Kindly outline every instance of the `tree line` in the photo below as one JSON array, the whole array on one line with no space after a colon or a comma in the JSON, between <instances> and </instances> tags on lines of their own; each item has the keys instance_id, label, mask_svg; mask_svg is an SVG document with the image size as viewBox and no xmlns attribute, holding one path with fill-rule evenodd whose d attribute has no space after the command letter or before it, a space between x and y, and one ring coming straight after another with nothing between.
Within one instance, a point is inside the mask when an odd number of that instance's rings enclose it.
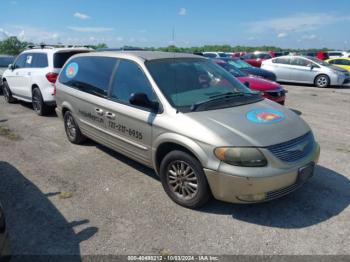
<instances>
[{"instance_id":1,"label":"tree line","mask_svg":"<svg viewBox=\"0 0 350 262\"><path fill-rule=\"evenodd\" d=\"M198 47L178 47L174 45L170 45L166 47L149 47L144 49L149 50L155 51L178 52L183 52L188 53L210 51L237 52L269 51L279 51L302 52L314 52L320 50L327 51L331 49L325 47L320 49L315 48L305 49L288 49L272 46L266 46L268 45L260 46L244 46L236 45L238 46L222 45L206 45ZM24 41L20 41L17 37L10 37L0 42L0 54L17 55L34 43ZM105 43L101 43L96 45L88 45L86 46L95 49L108 47ZM58 44L57 47L62 46L61 44Z\"/></svg>"}]
</instances>

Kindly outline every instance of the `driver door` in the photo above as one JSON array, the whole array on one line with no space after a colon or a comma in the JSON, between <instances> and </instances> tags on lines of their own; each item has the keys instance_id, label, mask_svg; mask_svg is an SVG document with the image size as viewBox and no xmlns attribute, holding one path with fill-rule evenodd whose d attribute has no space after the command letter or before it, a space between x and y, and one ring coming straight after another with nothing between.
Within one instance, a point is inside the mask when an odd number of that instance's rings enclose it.
<instances>
[{"instance_id":1,"label":"driver door","mask_svg":"<svg viewBox=\"0 0 350 262\"><path fill-rule=\"evenodd\" d=\"M149 99L155 101L157 96L154 93L151 85L141 67L133 61L121 59L113 81L110 93L110 100L106 106L108 109L106 113L106 124L109 136L108 137L112 144L116 145L121 152L147 165L151 165L152 161L152 128L153 122L157 114L146 108L131 105L129 101L131 94L136 93L143 93L147 95Z\"/></svg>"},{"instance_id":2,"label":"driver door","mask_svg":"<svg viewBox=\"0 0 350 262\"><path fill-rule=\"evenodd\" d=\"M27 57L27 54L23 54L19 55L14 63L14 68L11 70L6 79L11 91L14 95L20 95L21 93L21 89L22 89L25 82L25 74L26 70L25 65Z\"/></svg>"}]
</instances>

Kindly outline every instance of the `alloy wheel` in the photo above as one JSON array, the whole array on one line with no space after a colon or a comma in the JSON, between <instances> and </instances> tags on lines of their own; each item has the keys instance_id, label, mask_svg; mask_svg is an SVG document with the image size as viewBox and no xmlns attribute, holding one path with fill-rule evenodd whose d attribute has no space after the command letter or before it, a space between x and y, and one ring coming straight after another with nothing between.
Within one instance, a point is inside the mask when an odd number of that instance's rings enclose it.
<instances>
[{"instance_id":1,"label":"alloy wheel","mask_svg":"<svg viewBox=\"0 0 350 262\"><path fill-rule=\"evenodd\" d=\"M324 76L322 76L318 78L317 81L318 86L322 87L326 87L328 84L328 79Z\"/></svg>"},{"instance_id":2,"label":"alloy wheel","mask_svg":"<svg viewBox=\"0 0 350 262\"><path fill-rule=\"evenodd\" d=\"M191 166L187 162L177 160L170 163L168 167L167 178L168 185L171 190L178 198L183 199L191 199L197 194L198 190L198 180L196 174Z\"/></svg>"},{"instance_id":3,"label":"alloy wheel","mask_svg":"<svg viewBox=\"0 0 350 262\"><path fill-rule=\"evenodd\" d=\"M76 128L74 120L72 116L70 115L68 115L66 119L66 128L68 136L69 136L73 139L75 138L76 134Z\"/></svg>"}]
</instances>

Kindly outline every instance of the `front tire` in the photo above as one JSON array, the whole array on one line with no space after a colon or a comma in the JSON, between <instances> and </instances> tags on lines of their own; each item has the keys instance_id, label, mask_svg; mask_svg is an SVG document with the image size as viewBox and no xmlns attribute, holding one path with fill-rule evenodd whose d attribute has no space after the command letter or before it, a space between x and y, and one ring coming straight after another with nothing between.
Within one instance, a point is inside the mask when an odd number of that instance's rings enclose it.
<instances>
[{"instance_id":1,"label":"front tire","mask_svg":"<svg viewBox=\"0 0 350 262\"><path fill-rule=\"evenodd\" d=\"M71 112L69 111L67 111L64 115L64 124L67 137L70 142L74 144L82 144L86 139L86 137L81 133L80 129L75 120Z\"/></svg>"},{"instance_id":2,"label":"front tire","mask_svg":"<svg viewBox=\"0 0 350 262\"><path fill-rule=\"evenodd\" d=\"M11 91L6 81L3 82L3 88L2 86L3 91L3 95L6 102L9 103L13 103L17 100L14 98L13 97Z\"/></svg>"},{"instance_id":3,"label":"front tire","mask_svg":"<svg viewBox=\"0 0 350 262\"><path fill-rule=\"evenodd\" d=\"M168 196L176 203L182 206L193 209L199 208L208 202L211 197L211 192L209 188L207 180L202 167L199 161L189 154L182 151L175 150L169 153L165 156L161 163L160 170L160 178L164 189Z\"/></svg>"},{"instance_id":4,"label":"front tire","mask_svg":"<svg viewBox=\"0 0 350 262\"><path fill-rule=\"evenodd\" d=\"M39 116L43 116L49 114L51 108L44 103L40 89L37 87L33 89L32 94L32 105L34 110Z\"/></svg>"},{"instance_id":5,"label":"front tire","mask_svg":"<svg viewBox=\"0 0 350 262\"><path fill-rule=\"evenodd\" d=\"M330 78L326 75L320 75L315 78L315 85L320 88L325 88L329 86L330 82Z\"/></svg>"}]
</instances>

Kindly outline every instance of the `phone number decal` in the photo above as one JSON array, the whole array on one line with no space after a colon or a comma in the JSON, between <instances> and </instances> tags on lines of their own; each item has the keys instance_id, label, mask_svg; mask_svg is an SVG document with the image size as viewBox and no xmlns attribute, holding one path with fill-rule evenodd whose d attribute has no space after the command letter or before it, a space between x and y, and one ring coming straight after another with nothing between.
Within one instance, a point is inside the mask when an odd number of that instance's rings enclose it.
<instances>
[{"instance_id":1,"label":"phone number decal","mask_svg":"<svg viewBox=\"0 0 350 262\"><path fill-rule=\"evenodd\" d=\"M129 128L123 125L116 123L112 121L108 121L108 127L117 131L121 133L126 134L137 139L142 140L143 138L142 132L138 131L134 129Z\"/></svg>"}]
</instances>

